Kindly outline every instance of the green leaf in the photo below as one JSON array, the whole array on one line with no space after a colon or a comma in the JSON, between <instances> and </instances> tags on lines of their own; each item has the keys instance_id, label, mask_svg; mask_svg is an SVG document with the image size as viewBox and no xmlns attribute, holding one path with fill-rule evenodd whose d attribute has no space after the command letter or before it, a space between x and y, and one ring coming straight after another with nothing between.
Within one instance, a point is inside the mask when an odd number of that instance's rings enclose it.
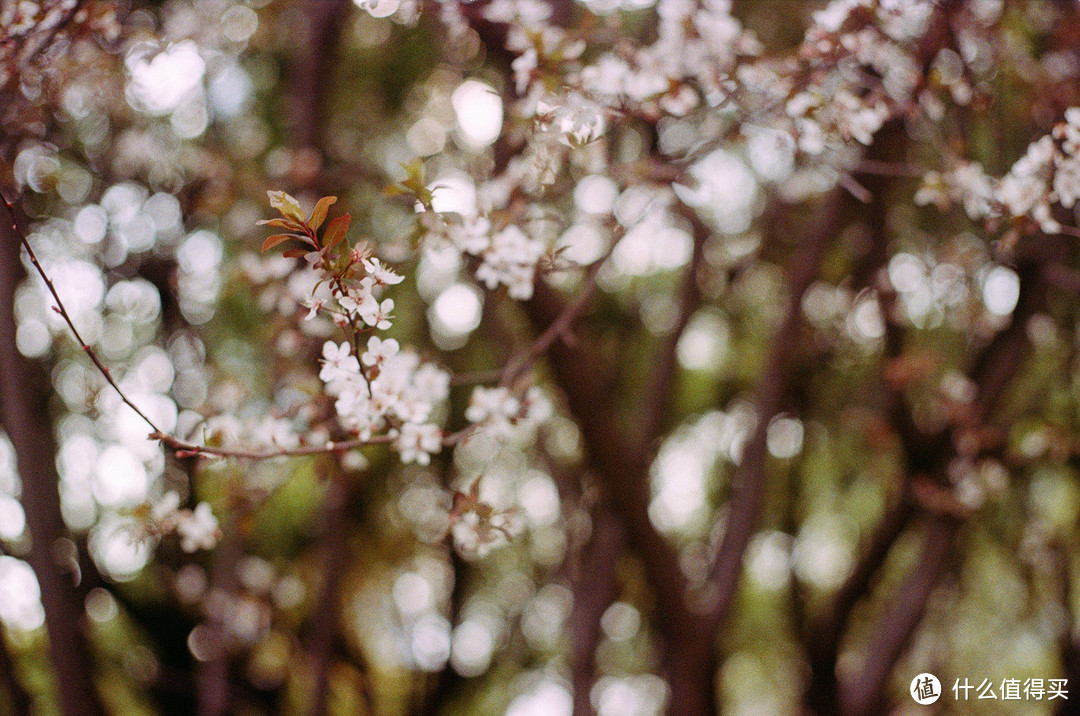
<instances>
[{"instance_id":1,"label":"green leaf","mask_svg":"<svg viewBox=\"0 0 1080 716\"><path fill-rule=\"evenodd\" d=\"M326 196L319 200L313 210L310 218L307 223L308 227L314 232L320 227L325 220L329 207L337 201L337 197L333 196Z\"/></svg>"},{"instance_id":2,"label":"green leaf","mask_svg":"<svg viewBox=\"0 0 1080 716\"><path fill-rule=\"evenodd\" d=\"M305 223L305 217L301 208L297 200L286 192L282 191L267 191L270 205L280 211L283 216L287 218L295 221L302 225Z\"/></svg>"},{"instance_id":3,"label":"green leaf","mask_svg":"<svg viewBox=\"0 0 1080 716\"><path fill-rule=\"evenodd\" d=\"M345 214L334 219L328 224L323 236L323 244L326 249L331 249L337 245L345 236L351 222L351 214Z\"/></svg>"}]
</instances>

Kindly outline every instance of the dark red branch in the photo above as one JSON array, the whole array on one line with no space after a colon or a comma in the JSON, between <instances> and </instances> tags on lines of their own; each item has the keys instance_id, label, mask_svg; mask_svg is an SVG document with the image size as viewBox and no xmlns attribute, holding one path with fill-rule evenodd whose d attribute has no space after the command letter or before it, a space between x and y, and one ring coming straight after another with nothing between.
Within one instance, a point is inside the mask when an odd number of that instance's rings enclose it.
<instances>
[{"instance_id":1,"label":"dark red branch","mask_svg":"<svg viewBox=\"0 0 1080 716\"><path fill-rule=\"evenodd\" d=\"M326 106L333 88L332 67L338 39L349 5L345 0L305 0L295 4L295 11L303 20L299 38L295 45L298 54L290 71L289 85L290 89L288 112L292 139L299 146L321 150L327 112Z\"/></svg>"},{"instance_id":2,"label":"dark red branch","mask_svg":"<svg viewBox=\"0 0 1080 716\"><path fill-rule=\"evenodd\" d=\"M574 601L569 623L571 639L571 668L574 716L592 716L595 712L590 699L596 668L596 650L601 637L600 619L617 594L615 567L624 545L624 530L608 505L601 503L594 510L592 535L572 583Z\"/></svg>"},{"instance_id":3,"label":"dark red branch","mask_svg":"<svg viewBox=\"0 0 1080 716\"><path fill-rule=\"evenodd\" d=\"M842 692L843 713L855 716L877 712L882 706L886 682L925 610L926 603L935 586L947 571L954 540L962 522L953 516L939 514L931 516L926 530L922 555L893 599L889 600L890 608L876 620L866 649L867 659L861 672ZM1060 237L1032 240L1032 250L1025 263L1018 268L1021 284L1020 296L1009 325L995 336L974 361L968 374L979 390L966 427L980 426L987 421L1010 381L1023 367L1030 346L1026 328L1031 315L1045 309L1048 287L1042 268L1043 263L1062 254L1063 246ZM943 471L956 453L950 438L936 457L938 472L933 476L944 483Z\"/></svg>"},{"instance_id":4,"label":"dark red branch","mask_svg":"<svg viewBox=\"0 0 1080 716\"><path fill-rule=\"evenodd\" d=\"M313 681L311 703L308 713L312 716L324 716L327 712L327 701L329 693L329 677L332 664L336 630L338 623L338 594L348 553L347 548L348 529L346 512L352 491L344 482L346 478L342 475L336 475L330 481L320 512L324 517L319 541L322 552L322 582L315 605L307 645L313 668Z\"/></svg>"},{"instance_id":5,"label":"dark red branch","mask_svg":"<svg viewBox=\"0 0 1080 716\"><path fill-rule=\"evenodd\" d=\"M926 525L922 551L915 566L889 603L889 607L872 632L871 644L867 651L868 657L859 678L842 696L842 712L852 716L875 713L880 710L886 681L924 612L926 603L934 588L946 572L953 540L960 523L950 516L933 516Z\"/></svg>"},{"instance_id":6,"label":"dark red branch","mask_svg":"<svg viewBox=\"0 0 1080 716\"><path fill-rule=\"evenodd\" d=\"M809 234L803 239L788 265L787 295L783 317L774 334L767 365L760 383L755 402L757 423L746 445L739 465L732 479L732 497L729 504L729 517L721 544L710 569L709 579L715 591L715 599L710 606L708 622L710 631L715 631L726 617L736 590L746 547L755 529L765 493L766 440L768 424L779 411L792 379L790 370L795 335L800 323L802 297L814 279L827 249L839 230L844 196L841 189L834 189L826 199Z\"/></svg>"},{"instance_id":7,"label":"dark red branch","mask_svg":"<svg viewBox=\"0 0 1080 716\"><path fill-rule=\"evenodd\" d=\"M639 434L639 440L643 451L648 451L651 445L660 435L674 399L675 380L678 366L677 355L678 343L694 313L701 304L700 273L704 263L704 246L711 232L691 208L680 204L680 214L691 223L694 245L691 260L687 266L679 292L678 311L674 327L664 339L654 362L655 367L647 383L648 387L643 403L642 423Z\"/></svg>"},{"instance_id":8,"label":"dark red branch","mask_svg":"<svg viewBox=\"0 0 1080 716\"><path fill-rule=\"evenodd\" d=\"M580 425L587 447L587 461L610 489L613 508L628 529L629 539L652 573L654 584L665 602L674 605L682 605L686 579L677 566L677 554L647 518L649 498L643 457L629 449L630 442L617 426L612 394L602 376L606 375L596 354L585 346L585 339L579 338L572 346L563 341L556 341L548 348L548 357L556 382L565 392L569 408ZM537 280L535 295L525 306L530 318L541 331L557 319L564 310L563 300L542 280ZM672 615L661 615L662 620L671 621Z\"/></svg>"}]
</instances>

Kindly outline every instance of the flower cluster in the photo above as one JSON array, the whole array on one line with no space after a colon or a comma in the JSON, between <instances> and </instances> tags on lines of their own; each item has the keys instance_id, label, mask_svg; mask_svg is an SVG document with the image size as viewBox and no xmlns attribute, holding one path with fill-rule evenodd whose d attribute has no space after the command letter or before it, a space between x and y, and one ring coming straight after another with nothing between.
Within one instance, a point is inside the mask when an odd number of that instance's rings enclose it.
<instances>
[{"instance_id":1,"label":"flower cluster","mask_svg":"<svg viewBox=\"0 0 1080 716\"><path fill-rule=\"evenodd\" d=\"M532 387L521 397L515 396L508 388L500 386L494 388L476 387L474 391L464 417L481 428L496 435L504 436L509 435L516 426L527 426L541 421L550 414L551 406L547 398L539 388Z\"/></svg>"},{"instance_id":2,"label":"flower cluster","mask_svg":"<svg viewBox=\"0 0 1080 716\"><path fill-rule=\"evenodd\" d=\"M1080 106L1065 111L1065 121L1055 126L1052 132L1031 143L1024 155L1013 165L1005 176L999 179L988 176L979 163L959 160L951 169L943 172L931 171L926 174L914 200L919 205L933 204L944 211L954 202L960 202L971 219L994 226L1003 221L1029 220L1029 226L1050 234L1060 232L1062 227L1053 217L1053 206L1057 204L1071 209L1080 197Z\"/></svg>"},{"instance_id":3,"label":"flower cluster","mask_svg":"<svg viewBox=\"0 0 1080 716\"><path fill-rule=\"evenodd\" d=\"M219 524L208 503L200 502L193 510L179 509L180 499L176 492L168 492L150 509L150 519L146 525L153 533L160 536L175 533L180 537L181 548L186 552L191 553L201 549L209 550L214 548L221 536Z\"/></svg>"},{"instance_id":4,"label":"flower cluster","mask_svg":"<svg viewBox=\"0 0 1080 716\"><path fill-rule=\"evenodd\" d=\"M283 192L269 192L270 203L282 213L282 218L261 222L291 231L265 240L264 250L295 238L307 247L287 250L284 255L306 259L311 293L305 300L308 320L325 313L346 336L344 342L326 341L322 351L322 366L319 374L327 394L335 398L335 409L340 426L365 442L378 437L393 443L403 461L426 465L442 447L442 429L431 421L436 407L446 399L449 391L449 375L434 365L422 362L414 352L402 350L397 340L373 334L392 328L394 300L383 296L384 289L400 283L404 278L376 257L368 246L349 247L344 238L350 222L349 214L333 219L320 231L335 197L326 197L319 201L309 217L305 217L296 200Z\"/></svg>"},{"instance_id":5,"label":"flower cluster","mask_svg":"<svg viewBox=\"0 0 1080 716\"><path fill-rule=\"evenodd\" d=\"M699 94L710 107L719 106L735 89L732 74L740 58L756 55L761 49L760 43L731 13L731 3L726 0L707 0L701 3L670 0L657 3L659 22L656 40L652 44L638 48L624 56L616 52L607 52L569 79L572 86L580 85L588 95L601 99L611 106L629 105L646 114L668 113L677 116L684 115L700 103Z\"/></svg>"},{"instance_id":6,"label":"flower cluster","mask_svg":"<svg viewBox=\"0 0 1080 716\"><path fill-rule=\"evenodd\" d=\"M344 240L349 215L332 220L322 229L333 196L322 199L307 217L295 199L282 192L270 192L271 203L283 216L263 223L289 231L266 239L264 250L294 239L306 246L284 251L294 262L292 272L276 262L248 260L246 268L254 283L273 284L275 280L289 284L288 296L273 300L293 314L298 287L309 294L301 301L308 309L308 320L327 315L346 338L324 341L319 376L333 402L338 426L362 441L390 444L404 462L427 466L448 440L440 425L440 412L449 395L450 375L382 333L392 327L394 302L382 292L404 279L364 246L352 248ZM506 285L512 297L526 299L531 296L535 271L546 245L511 223L492 233L491 222L474 209L463 214L437 211L418 164L407 167L409 176L390 192L413 196L421 209L420 226L426 230L431 251L440 247L468 258L475 267L477 279L491 288ZM551 408L546 398L536 387L518 395L505 387L477 387L464 417L473 424L457 437L483 431L504 439L545 419ZM517 533L523 527L517 508L496 509L473 494L466 501L456 500L448 531L465 554L480 556ZM206 430L214 442L229 443L246 429L237 421L210 420ZM287 431L274 429L284 423L267 418L258 428L268 442L279 445L292 438ZM306 267L296 270L295 258L305 258ZM297 284L296 275L308 277Z\"/></svg>"},{"instance_id":7,"label":"flower cluster","mask_svg":"<svg viewBox=\"0 0 1080 716\"><path fill-rule=\"evenodd\" d=\"M475 272L476 278L490 290L504 284L512 298L526 300L532 297L534 278L538 265L548 249L544 241L530 236L513 223L492 234L490 221L486 217L471 215L462 217L454 214L426 211L420 218L421 225L425 230L425 244L433 250L448 249L456 252L463 257L470 256L479 259Z\"/></svg>"},{"instance_id":8,"label":"flower cluster","mask_svg":"<svg viewBox=\"0 0 1080 716\"><path fill-rule=\"evenodd\" d=\"M457 545L466 556L483 558L494 548L511 540L524 530L524 520L520 509L514 507L498 510L480 499L480 478L472 483L467 492L455 491L450 518L450 531Z\"/></svg>"},{"instance_id":9,"label":"flower cluster","mask_svg":"<svg viewBox=\"0 0 1080 716\"><path fill-rule=\"evenodd\" d=\"M429 422L435 407L447 398L450 378L445 372L431 364L422 364L415 353L400 350L397 340L370 336L366 349L358 362L351 345L346 341L337 346L332 340L325 343L323 351L324 361L320 376L326 385L326 393L336 397L335 406L341 425L362 439L369 439L376 434L385 434L392 438L403 462L413 462L424 465L429 464L431 454L439 452L442 446L442 433L440 427Z\"/></svg>"}]
</instances>

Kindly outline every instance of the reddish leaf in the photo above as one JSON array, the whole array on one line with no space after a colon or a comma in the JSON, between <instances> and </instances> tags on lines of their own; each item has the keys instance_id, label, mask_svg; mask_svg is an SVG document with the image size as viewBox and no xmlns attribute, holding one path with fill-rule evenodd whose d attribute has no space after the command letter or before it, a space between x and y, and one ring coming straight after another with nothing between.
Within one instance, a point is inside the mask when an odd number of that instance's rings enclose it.
<instances>
[{"instance_id":1,"label":"reddish leaf","mask_svg":"<svg viewBox=\"0 0 1080 716\"><path fill-rule=\"evenodd\" d=\"M294 249L289 249L283 252L283 256L289 258L300 258L306 256L309 252L309 250L300 248L292 248Z\"/></svg>"},{"instance_id":2,"label":"reddish leaf","mask_svg":"<svg viewBox=\"0 0 1080 716\"><path fill-rule=\"evenodd\" d=\"M275 234L277 235L272 235L267 238L262 245L261 251L266 251L276 246L285 241L296 237L290 234Z\"/></svg>"},{"instance_id":3,"label":"reddish leaf","mask_svg":"<svg viewBox=\"0 0 1080 716\"><path fill-rule=\"evenodd\" d=\"M331 249L339 243L344 237L349 227L351 221L351 217L348 213L334 219L328 224L323 236L323 244L325 248Z\"/></svg>"},{"instance_id":4,"label":"reddish leaf","mask_svg":"<svg viewBox=\"0 0 1080 716\"><path fill-rule=\"evenodd\" d=\"M319 200L312 212L311 217L307 222L310 229L314 232L320 227L326 218L329 207L337 201L337 197L333 196L327 196Z\"/></svg>"},{"instance_id":5,"label":"reddish leaf","mask_svg":"<svg viewBox=\"0 0 1080 716\"><path fill-rule=\"evenodd\" d=\"M296 222L289 219L277 218L257 221L257 225L266 225L278 228L283 228L295 231L302 231L304 227Z\"/></svg>"}]
</instances>

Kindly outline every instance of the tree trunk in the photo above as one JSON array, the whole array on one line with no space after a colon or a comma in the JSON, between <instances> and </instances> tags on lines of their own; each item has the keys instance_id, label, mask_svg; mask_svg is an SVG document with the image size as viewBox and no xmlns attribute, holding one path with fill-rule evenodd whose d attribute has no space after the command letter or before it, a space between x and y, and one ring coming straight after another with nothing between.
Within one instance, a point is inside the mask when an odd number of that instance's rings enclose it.
<instances>
[{"instance_id":1,"label":"tree trunk","mask_svg":"<svg viewBox=\"0 0 1080 716\"><path fill-rule=\"evenodd\" d=\"M57 684L63 713L70 716L97 716L105 713L93 683L93 673L87 641L82 629L83 612L72 578L62 570L54 555L54 546L66 533L61 513L52 425L48 408L49 380L42 368L27 359L17 350L14 308L15 289L23 274L20 262L20 237L11 225L11 215L5 217L0 230L0 397L0 420L15 450L18 472L22 480L22 502L31 539L29 562L39 582L49 640L49 658Z\"/></svg>"}]
</instances>

